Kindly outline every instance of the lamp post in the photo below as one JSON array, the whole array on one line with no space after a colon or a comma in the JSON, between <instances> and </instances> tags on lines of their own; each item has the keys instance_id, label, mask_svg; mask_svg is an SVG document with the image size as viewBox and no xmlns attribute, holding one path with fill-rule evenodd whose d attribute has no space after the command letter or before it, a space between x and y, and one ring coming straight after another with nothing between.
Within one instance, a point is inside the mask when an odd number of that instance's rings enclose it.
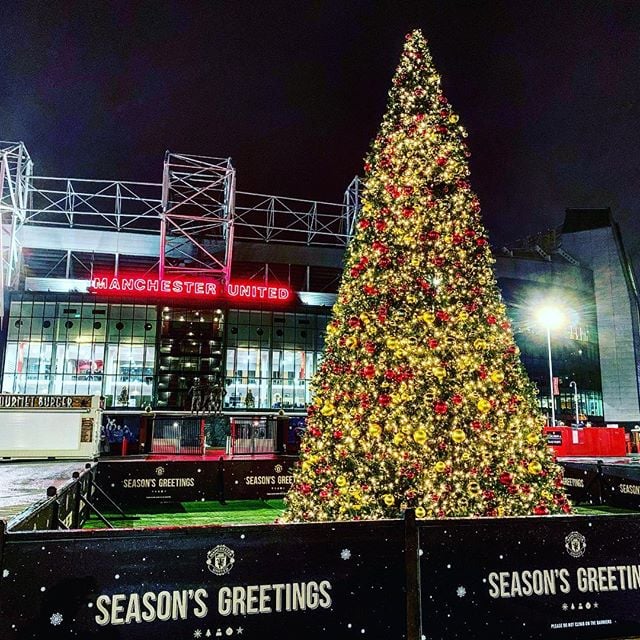
<instances>
[{"instance_id":1,"label":"lamp post","mask_svg":"<svg viewBox=\"0 0 640 640\"><path fill-rule=\"evenodd\" d=\"M579 423L579 416L578 397L577 384L575 381L571 381L569 385L571 387L573 387L574 391L575 414L575 426L578 427Z\"/></svg>"},{"instance_id":2,"label":"lamp post","mask_svg":"<svg viewBox=\"0 0 640 640\"><path fill-rule=\"evenodd\" d=\"M540 324L546 329L547 337L548 359L551 411L551 426L556 426L555 413L555 402L553 390L553 371L551 345L551 329L558 327L562 323L564 318L562 313L557 307L551 306L546 306L539 309L537 313L537 317Z\"/></svg>"}]
</instances>

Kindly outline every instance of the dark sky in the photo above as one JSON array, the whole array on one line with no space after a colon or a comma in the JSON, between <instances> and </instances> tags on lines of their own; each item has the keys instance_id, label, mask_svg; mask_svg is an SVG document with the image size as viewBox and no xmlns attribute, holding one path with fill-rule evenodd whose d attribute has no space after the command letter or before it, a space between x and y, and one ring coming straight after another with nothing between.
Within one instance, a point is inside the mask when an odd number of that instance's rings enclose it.
<instances>
[{"instance_id":1,"label":"dark sky","mask_svg":"<svg viewBox=\"0 0 640 640\"><path fill-rule=\"evenodd\" d=\"M640 222L636 222L640 188L640 3L636 0L539 0L471 1L279 0L87 1L3 2L0 19L0 139L25 141L39 175L160 181L164 151L231 157L238 172L238 190L340 202L351 177L362 171L362 160L382 118L392 75L398 62L405 33L419 26L427 38L446 93L470 134L472 185L481 198L485 221L495 246L562 223L565 206L611 207L634 254L640 246Z\"/></svg>"}]
</instances>

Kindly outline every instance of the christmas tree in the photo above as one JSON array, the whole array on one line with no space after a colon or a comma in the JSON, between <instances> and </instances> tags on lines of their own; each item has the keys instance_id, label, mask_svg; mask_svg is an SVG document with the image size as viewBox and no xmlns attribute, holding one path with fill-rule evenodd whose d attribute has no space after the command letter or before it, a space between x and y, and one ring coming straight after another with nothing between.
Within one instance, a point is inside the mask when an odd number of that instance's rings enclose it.
<instances>
[{"instance_id":1,"label":"christmas tree","mask_svg":"<svg viewBox=\"0 0 640 640\"><path fill-rule=\"evenodd\" d=\"M418 517L505 516L571 512L561 485L561 473L542 434L544 420L536 405L536 391L524 371L494 275L492 255L480 217L480 205L469 184L467 135L444 95L423 35L418 30L408 35L389 95L388 109L367 158L361 211L356 231L346 253L345 270L327 331L324 359L314 380L315 401L310 408L294 483L286 499L285 521L312 521L400 517L406 508L414 508Z\"/></svg>"}]
</instances>

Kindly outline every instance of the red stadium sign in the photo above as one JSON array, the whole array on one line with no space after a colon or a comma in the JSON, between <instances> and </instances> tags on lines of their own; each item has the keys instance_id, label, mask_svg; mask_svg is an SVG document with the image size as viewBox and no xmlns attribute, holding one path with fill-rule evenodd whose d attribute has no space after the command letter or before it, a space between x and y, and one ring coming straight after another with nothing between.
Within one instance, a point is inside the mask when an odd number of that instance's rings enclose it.
<instances>
[{"instance_id":1,"label":"red stadium sign","mask_svg":"<svg viewBox=\"0 0 640 640\"><path fill-rule=\"evenodd\" d=\"M262 285L249 282L243 282L229 283L225 285L217 281L180 278L163 279L133 276L106 277L94 277L89 287L89 291L94 294L143 297L183 297L204 299L219 298L257 302L265 301L274 303L290 301L293 292L287 287L268 285Z\"/></svg>"}]
</instances>

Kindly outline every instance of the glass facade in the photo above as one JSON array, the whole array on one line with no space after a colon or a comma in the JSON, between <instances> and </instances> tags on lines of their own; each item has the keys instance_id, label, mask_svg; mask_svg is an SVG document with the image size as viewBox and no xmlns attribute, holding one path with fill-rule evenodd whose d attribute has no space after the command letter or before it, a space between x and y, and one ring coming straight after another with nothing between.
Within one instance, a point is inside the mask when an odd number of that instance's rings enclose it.
<instances>
[{"instance_id":1,"label":"glass facade","mask_svg":"<svg viewBox=\"0 0 640 640\"><path fill-rule=\"evenodd\" d=\"M62 301L34 300L24 297L11 301L7 330L7 339L2 386L2 392L34 394L97 394L105 396L107 406L141 407L152 402L156 353L156 307L152 305L122 304L104 304L82 300L66 300Z\"/></svg>"},{"instance_id":2,"label":"glass facade","mask_svg":"<svg viewBox=\"0 0 640 640\"><path fill-rule=\"evenodd\" d=\"M303 410L311 401L310 382L322 357L325 329L330 318L328 307L291 311L208 308L97 301L89 296L72 297L26 293L13 295L5 325L7 337L2 384L2 392L36 394L96 394L104 396L106 408L147 408L188 411L207 396L222 393L222 409L231 411L264 410ZM581 322L552 336L553 375L559 378L559 394L556 398L556 417L568 423L576 420L573 381L577 384L579 416L598 422L603 414L596 321ZM525 369L538 388L540 408L550 415L548 356L545 331L519 320L516 313L512 318Z\"/></svg>"},{"instance_id":3,"label":"glass facade","mask_svg":"<svg viewBox=\"0 0 640 640\"><path fill-rule=\"evenodd\" d=\"M327 312L286 312L255 310L193 309L188 307L126 303L98 302L87 296L68 298L20 294L13 297L7 322L7 339L2 382L2 392L34 394L96 394L104 396L106 408L152 408L185 411L192 410L196 395L201 401L208 391L217 387L223 391L223 408L230 410L271 409L303 410L311 401L309 384L321 359L326 325L329 319Z\"/></svg>"},{"instance_id":4,"label":"glass facade","mask_svg":"<svg viewBox=\"0 0 640 640\"><path fill-rule=\"evenodd\" d=\"M224 402L226 408L250 409L256 407L280 409L302 409L311 402L309 384L320 361L324 342L324 332L329 319L328 314L289 313L258 311L230 310L227 317L225 379L226 391Z\"/></svg>"}]
</instances>

